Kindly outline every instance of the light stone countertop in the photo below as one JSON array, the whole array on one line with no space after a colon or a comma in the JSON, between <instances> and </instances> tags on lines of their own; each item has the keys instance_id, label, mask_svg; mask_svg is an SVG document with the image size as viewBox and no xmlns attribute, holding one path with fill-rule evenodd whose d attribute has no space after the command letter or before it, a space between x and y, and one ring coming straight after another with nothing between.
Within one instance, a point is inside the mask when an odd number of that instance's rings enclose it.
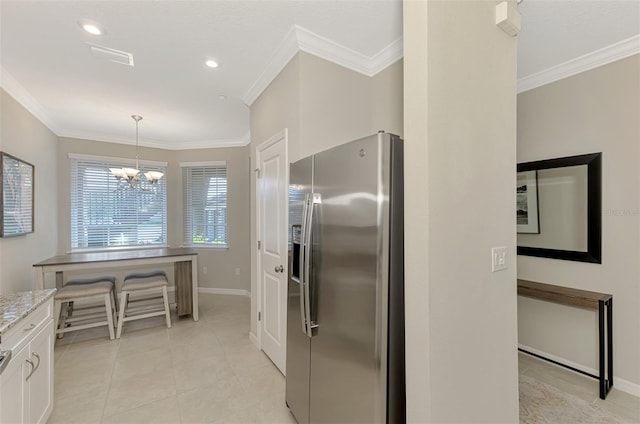
<instances>
[{"instance_id":1,"label":"light stone countertop","mask_svg":"<svg viewBox=\"0 0 640 424\"><path fill-rule=\"evenodd\" d=\"M54 295L57 289L45 289L39 290L0 295L0 335L3 335L8 330Z\"/></svg>"}]
</instances>

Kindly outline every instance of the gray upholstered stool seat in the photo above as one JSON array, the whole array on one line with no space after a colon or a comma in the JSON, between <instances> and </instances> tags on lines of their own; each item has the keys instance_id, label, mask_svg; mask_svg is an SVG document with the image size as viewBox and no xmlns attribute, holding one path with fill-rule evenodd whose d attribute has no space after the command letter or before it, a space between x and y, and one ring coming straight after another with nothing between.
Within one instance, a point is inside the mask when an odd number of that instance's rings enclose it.
<instances>
[{"instance_id":1,"label":"gray upholstered stool seat","mask_svg":"<svg viewBox=\"0 0 640 424\"><path fill-rule=\"evenodd\" d=\"M143 273L133 273L126 275L121 290L121 301L118 316L117 333L116 338L120 338L124 322L133 320L165 315L167 328L171 327L170 313L168 301L167 289L168 281L165 271L152 271ZM129 304L134 302L130 300L130 295L136 292L151 293L155 290L161 291L162 296L162 305L152 305L128 310ZM151 298L151 299L143 297L135 301L144 302L155 299L159 299L161 297Z\"/></svg>"},{"instance_id":2,"label":"gray upholstered stool seat","mask_svg":"<svg viewBox=\"0 0 640 424\"><path fill-rule=\"evenodd\" d=\"M94 277L78 278L69 280L66 284L66 286L76 284L85 284L101 282L110 282L115 285L116 279L114 276L105 275L105 276Z\"/></svg>"},{"instance_id":3,"label":"gray upholstered stool seat","mask_svg":"<svg viewBox=\"0 0 640 424\"><path fill-rule=\"evenodd\" d=\"M168 280L164 271L154 271L147 273L134 273L126 275L123 285L123 289L126 287L128 291L142 290L160 287L168 285Z\"/></svg>"},{"instance_id":4,"label":"gray upholstered stool seat","mask_svg":"<svg viewBox=\"0 0 640 424\"><path fill-rule=\"evenodd\" d=\"M65 286L75 285L79 285L95 283L104 282L111 282L113 286L112 298L113 300L113 308L117 313L118 307L118 300L116 294L116 277L107 275L102 276L92 277L78 278L69 280ZM73 309L73 302L69 302L69 312L71 313Z\"/></svg>"},{"instance_id":5,"label":"gray upholstered stool seat","mask_svg":"<svg viewBox=\"0 0 640 424\"><path fill-rule=\"evenodd\" d=\"M116 310L115 303L112 303L112 297L115 301L114 287L115 277L107 276L74 280L70 280L67 284L57 291L54 297L55 319L55 333L61 336L67 332L107 325L108 326L110 338L114 340L114 322L113 315ZM106 321L104 318L104 312L97 312L72 315L73 311L70 305L76 300L93 298L102 298L106 312ZM96 307L90 307L88 308L80 308L80 310L92 310Z\"/></svg>"},{"instance_id":6,"label":"gray upholstered stool seat","mask_svg":"<svg viewBox=\"0 0 640 424\"><path fill-rule=\"evenodd\" d=\"M113 283L106 281L80 285L68 284L56 292L55 299L66 300L71 300L80 297L92 296L102 294L110 294L113 287Z\"/></svg>"}]
</instances>

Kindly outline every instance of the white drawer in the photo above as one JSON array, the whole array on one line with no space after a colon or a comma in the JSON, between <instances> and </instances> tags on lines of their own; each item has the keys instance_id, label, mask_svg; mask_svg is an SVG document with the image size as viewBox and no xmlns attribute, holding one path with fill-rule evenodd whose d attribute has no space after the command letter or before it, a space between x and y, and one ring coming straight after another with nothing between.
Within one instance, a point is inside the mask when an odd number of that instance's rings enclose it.
<instances>
[{"instance_id":1,"label":"white drawer","mask_svg":"<svg viewBox=\"0 0 640 424\"><path fill-rule=\"evenodd\" d=\"M3 350L11 350L16 351L20 349L23 345L27 343L30 336L34 335L53 317L53 299L49 299L29 314L13 327L8 330L2 337L0 347Z\"/></svg>"}]
</instances>

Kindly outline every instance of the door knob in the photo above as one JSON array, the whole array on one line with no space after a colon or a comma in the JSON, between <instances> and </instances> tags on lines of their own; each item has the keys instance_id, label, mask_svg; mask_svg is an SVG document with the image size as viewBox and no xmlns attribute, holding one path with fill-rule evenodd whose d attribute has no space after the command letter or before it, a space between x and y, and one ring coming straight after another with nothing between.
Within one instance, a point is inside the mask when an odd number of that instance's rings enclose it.
<instances>
[{"instance_id":1,"label":"door knob","mask_svg":"<svg viewBox=\"0 0 640 424\"><path fill-rule=\"evenodd\" d=\"M280 265L275 267L275 271L276 273L281 272L285 271L284 270L283 265Z\"/></svg>"}]
</instances>

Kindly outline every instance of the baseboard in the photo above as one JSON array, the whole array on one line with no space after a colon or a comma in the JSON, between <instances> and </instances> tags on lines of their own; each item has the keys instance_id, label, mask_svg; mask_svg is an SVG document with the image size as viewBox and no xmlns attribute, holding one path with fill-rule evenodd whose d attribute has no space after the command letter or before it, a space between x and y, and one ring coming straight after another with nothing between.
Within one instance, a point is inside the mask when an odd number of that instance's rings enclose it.
<instances>
[{"instance_id":1,"label":"baseboard","mask_svg":"<svg viewBox=\"0 0 640 424\"><path fill-rule=\"evenodd\" d=\"M212 294L235 295L250 297L250 292L246 290L242 289L236 289L218 288L198 287L198 293Z\"/></svg>"},{"instance_id":2,"label":"baseboard","mask_svg":"<svg viewBox=\"0 0 640 424\"><path fill-rule=\"evenodd\" d=\"M257 348L258 346L258 341L256 335L252 332L250 332L249 335L250 340Z\"/></svg>"},{"instance_id":3,"label":"baseboard","mask_svg":"<svg viewBox=\"0 0 640 424\"><path fill-rule=\"evenodd\" d=\"M534 354L542 356L549 359L571 367L590 374L598 375L599 371L593 368L585 366L562 357L539 350L523 344L519 344L518 347ZM625 392L637 397L640 397L640 385L634 383L616 376L614 372L614 388L621 391ZM614 369L615 371L615 362L614 364Z\"/></svg>"}]
</instances>

